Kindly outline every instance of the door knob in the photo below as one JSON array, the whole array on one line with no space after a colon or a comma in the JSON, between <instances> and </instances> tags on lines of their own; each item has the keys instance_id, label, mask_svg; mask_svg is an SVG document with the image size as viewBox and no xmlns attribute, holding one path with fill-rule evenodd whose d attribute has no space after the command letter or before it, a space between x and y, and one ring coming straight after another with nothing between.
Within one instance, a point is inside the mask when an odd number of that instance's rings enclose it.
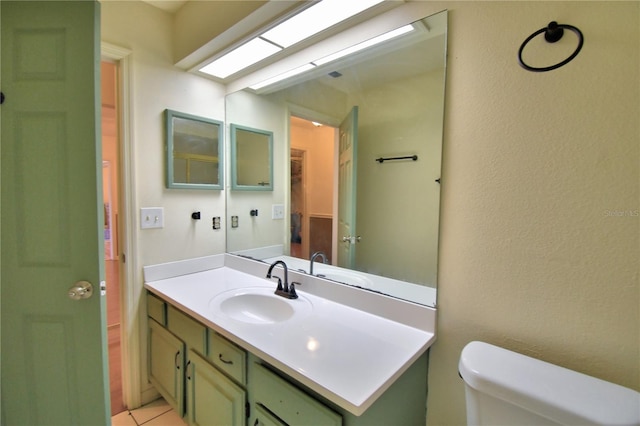
<instances>
[{"instance_id":1,"label":"door knob","mask_svg":"<svg viewBox=\"0 0 640 426\"><path fill-rule=\"evenodd\" d=\"M343 236L342 241L350 244L354 244L361 241L361 237L359 236Z\"/></svg>"},{"instance_id":2,"label":"door knob","mask_svg":"<svg viewBox=\"0 0 640 426\"><path fill-rule=\"evenodd\" d=\"M91 297L93 293L93 289L91 283L87 281L79 281L73 286L69 289L68 294L69 298L73 300L78 300L87 299Z\"/></svg>"}]
</instances>

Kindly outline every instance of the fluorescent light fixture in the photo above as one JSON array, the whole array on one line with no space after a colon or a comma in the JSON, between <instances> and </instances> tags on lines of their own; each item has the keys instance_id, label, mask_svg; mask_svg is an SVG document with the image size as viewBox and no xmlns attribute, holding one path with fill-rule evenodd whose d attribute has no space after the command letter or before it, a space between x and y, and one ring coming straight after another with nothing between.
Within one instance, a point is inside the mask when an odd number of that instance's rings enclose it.
<instances>
[{"instance_id":1,"label":"fluorescent light fixture","mask_svg":"<svg viewBox=\"0 0 640 426\"><path fill-rule=\"evenodd\" d=\"M264 87L268 86L277 82L291 77L310 70L316 67L312 64L306 64L304 65L289 71L250 86L251 89L258 90Z\"/></svg>"},{"instance_id":2,"label":"fluorescent light fixture","mask_svg":"<svg viewBox=\"0 0 640 426\"><path fill-rule=\"evenodd\" d=\"M255 38L233 50L200 69L200 71L222 79L229 76L282 50L281 48L259 38Z\"/></svg>"},{"instance_id":3,"label":"fluorescent light fixture","mask_svg":"<svg viewBox=\"0 0 640 426\"><path fill-rule=\"evenodd\" d=\"M223 79L268 57L294 44L384 1L385 0L322 0L285 21L268 31L233 50L203 67L198 71Z\"/></svg>"},{"instance_id":4,"label":"fluorescent light fixture","mask_svg":"<svg viewBox=\"0 0 640 426\"><path fill-rule=\"evenodd\" d=\"M384 42L408 33L416 29L410 24L409 24L376 37L322 58L313 62L294 69L250 86L251 89L257 90L273 84L280 81L313 69L315 66L319 66L333 61L345 56L359 51Z\"/></svg>"},{"instance_id":5,"label":"fluorescent light fixture","mask_svg":"<svg viewBox=\"0 0 640 426\"><path fill-rule=\"evenodd\" d=\"M384 0L323 0L280 24L263 34L262 37L280 46L286 48L294 44L326 29L377 4Z\"/></svg>"},{"instance_id":6,"label":"fluorescent light fixture","mask_svg":"<svg viewBox=\"0 0 640 426\"><path fill-rule=\"evenodd\" d=\"M407 25L386 33L371 39L322 58L318 60L313 61L313 63L319 66L328 63L345 56L392 39L400 36L414 30L413 25Z\"/></svg>"}]
</instances>

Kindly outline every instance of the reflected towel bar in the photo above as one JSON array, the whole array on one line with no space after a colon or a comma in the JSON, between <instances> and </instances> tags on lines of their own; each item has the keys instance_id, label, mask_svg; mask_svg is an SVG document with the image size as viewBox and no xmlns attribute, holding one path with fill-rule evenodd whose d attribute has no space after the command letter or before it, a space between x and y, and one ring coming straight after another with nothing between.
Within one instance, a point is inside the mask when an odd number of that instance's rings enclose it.
<instances>
[{"instance_id":1,"label":"reflected towel bar","mask_svg":"<svg viewBox=\"0 0 640 426\"><path fill-rule=\"evenodd\" d=\"M412 156L388 157L386 158L381 157L376 159L377 162L382 163L385 161L394 160L404 160L409 159L413 161L417 161L418 159L418 155L414 155Z\"/></svg>"}]
</instances>

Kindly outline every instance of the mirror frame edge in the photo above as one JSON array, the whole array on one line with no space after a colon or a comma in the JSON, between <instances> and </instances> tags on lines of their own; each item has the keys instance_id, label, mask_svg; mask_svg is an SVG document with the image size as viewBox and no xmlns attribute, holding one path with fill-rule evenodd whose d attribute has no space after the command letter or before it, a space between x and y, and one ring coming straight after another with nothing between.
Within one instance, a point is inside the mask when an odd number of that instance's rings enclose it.
<instances>
[{"instance_id":1,"label":"mirror frame edge","mask_svg":"<svg viewBox=\"0 0 640 426\"><path fill-rule=\"evenodd\" d=\"M274 187L274 133L271 131L259 129L234 123L230 123L230 143L231 153L230 157L231 167L231 190L236 191L273 191ZM268 156L269 178L269 184L264 186L256 185L242 185L238 184L237 174L238 170L236 159L237 159L237 140L236 131L241 130L264 135L268 137Z\"/></svg>"},{"instance_id":2,"label":"mirror frame edge","mask_svg":"<svg viewBox=\"0 0 640 426\"><path fill-rule=\"evenodd\" d=\"M166 177L166 188L171 189L191 189L220 190L224 189L224 129L224 122L219 120L194 115L173 110L167 108L164 112L165 118L165 141L166 139L165 148L166 153L165 157L166 165L165 171ZM218 147L217 146L218 158L218 184L181 183L174 182L173 151L174 142L173 139L173 117L202 122L204 123L217 125Z\"/></svg>"}]
</instances>

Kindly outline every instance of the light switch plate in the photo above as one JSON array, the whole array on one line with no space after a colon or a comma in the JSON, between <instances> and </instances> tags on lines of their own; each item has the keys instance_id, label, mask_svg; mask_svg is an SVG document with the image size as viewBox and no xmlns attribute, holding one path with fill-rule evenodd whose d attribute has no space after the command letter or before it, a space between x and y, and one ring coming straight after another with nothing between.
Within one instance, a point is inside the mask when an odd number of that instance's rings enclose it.
<instances>
[{"instance_id":1,"label":"light switch plate","mask_svg":"<svg viewBox=\"0 0 640 426\"><path fill-rule=\"evenodd\" d=\"M272 219L284 219L284 205L280 204L274 204L276 205L272 205Z\"/></svg>"},{"instance_id":2,"label":"light switch plate","mask_svg":"<svg viewBox=\"0 0 640 426\"><path fill-rule=\"evenodd\" d=\"M140 208L140 225L141 229L164 228L164 207L149 207L147 208Z\"/></svg>"}]
</instances>

